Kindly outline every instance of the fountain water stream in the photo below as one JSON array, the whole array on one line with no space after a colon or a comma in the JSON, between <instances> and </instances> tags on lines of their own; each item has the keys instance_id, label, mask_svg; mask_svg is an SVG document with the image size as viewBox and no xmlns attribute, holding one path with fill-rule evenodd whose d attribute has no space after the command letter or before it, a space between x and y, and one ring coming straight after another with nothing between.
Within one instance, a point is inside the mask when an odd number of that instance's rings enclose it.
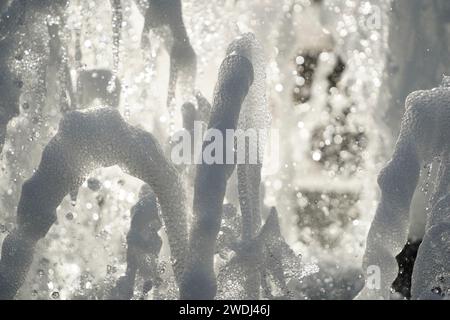
<instances>
[{"instance_id":1,"label":"fountain water stream","mask_svg":"<svg viewBox=\"0 0 450 320\"><path fill-rule=\"evenodd\" d=\"M204 298L290 298L294 299L353 298L362 287L367 270L361 268L367 235L379 201L377 175L394 146L406 96L413 90L435 88L448 62L442 59L448 49L446 19L438 13L448 10L444 0L427 3L417 0L322 0L228 0L224 1L196 0L27 1L13 0L1 7L0 34L0 141L3 146L0 162L0 241L4 246L0 269L0 297L59 299L139 298L146 299ZM214 129L276 129L277 135L265 135L256 148L261 157L256 165L219 166L199 165L172 167L169 160L172 134L183 128L193 133L193 120L201 120ZM130 151L129 158L142 142L159 141L156 154L163 166L137 170L126 156L117 160L107 146ZM69 163L58 175L46 166L48 157L59 157L62 151L80 160ZM395 255L410 234L407 226L390 257L393 270L383 288L386 296L396 272ZM168 171L175 189L166 190L151 177ZM418 239L424 235L424 221L413 217L410 230ZM161 245L146 253L138 246L147 235ZM30 211L33 204L49 213L50 220L36 218ZM42 194L48 187L55 192L54 201ZM84 136L91 130L104 145ZM146 202L150 211L149 216L138 214ZM421 292L424 285L419 279L412 291ZM143 181L152 186L156 197L147 192ZM47 187L43 170L54 178ZM446 211L444 199L434 210ZM10 268L22 261L15 275ZM424 217L419 207L412 216ZM403 49L404 38L410 39L407 50ZM128 176L118 166L132 170ZM428 268L423 257L419 268ZM137 219L146 225L136 229ZM157 161L149 153L147 161ZM179 224L173 223L175 211ZM151 169L150 177L142 173ZM159 228L159 211L163 227Z\"/></svg>"}]
</instances>

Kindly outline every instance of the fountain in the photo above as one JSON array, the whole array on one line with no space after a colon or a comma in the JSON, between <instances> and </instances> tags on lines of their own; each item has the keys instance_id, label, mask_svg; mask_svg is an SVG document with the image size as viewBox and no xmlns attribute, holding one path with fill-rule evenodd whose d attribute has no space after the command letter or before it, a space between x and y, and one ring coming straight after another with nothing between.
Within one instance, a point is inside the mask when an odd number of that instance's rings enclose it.
<instances>
[{"instance_id":1,"label":"fountain","mask_svg":"<svg viewBox=\"0 0 450 320\"><path fill-rule=\"evenodd\" d=\"M326 0L236 1L187 0L29 1L14 0L2 3L0 25L0 88L3 98L0 104L0 195L0 243L4 244L0 266L0 297L22 299L301 299L353 299L363 287L373 265L381 266L381 291L368 293L366 287L358 297L392 298L391 286L399 271L395 258L408 241L423 241L419 248L411 287L413 298L442 298L448 288L448 273L437 252L445 249L447 197L414 192L416 183L428 191L435 171L417 177L420 166L411 164L407 175L394 160L380 175L381 202L376 178L395 146L405 98L413 91L435 88L446 67L446 33L448 4L443 0L427 3L417 0ZM197 121L208 134L201 137L200 152L221 158L210 137L230 129L241 129L243 142L248 129L264 132L256 144L257 163L187 164L170 163L179 136L194 135ZM399 231L391 244L378 243L380 221ZM221 154L242 152L230 143ZM400 182L404 178L400 195L390 182ZM416 105L417 94L412 94L405 105ZM391 224L382 218L388 210L395 221ZM402 134L393 159L402 151ZM199 156L192 147L190 156L195 160ZM409 39L406 51L400 39ZM244 150L244 158L250 158L249 150ZM410 202L414 204L408 221Z\"/></svg>"}]
</instances>

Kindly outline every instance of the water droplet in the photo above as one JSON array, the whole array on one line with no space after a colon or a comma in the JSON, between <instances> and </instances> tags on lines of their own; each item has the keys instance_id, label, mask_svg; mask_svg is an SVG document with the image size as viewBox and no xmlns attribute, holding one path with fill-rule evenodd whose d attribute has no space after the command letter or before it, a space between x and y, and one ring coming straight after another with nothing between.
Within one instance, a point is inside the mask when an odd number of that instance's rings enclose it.
<instances>
[{"instance_id":1,"label":"water droplet","mask_svg":"<svg viewBox=\"0 0 450 320\"><path fill-rule=\"evenodd\" d=\"M296 59L296 64L299 65L303 65L305 61L304 57L302 56L298 56Z\"/></svg>"},{"instance_id":2,"label":"water droplet","mask_svg":"<svg viewBox=\"0 0 450 320\"><path fill-rule=\"evenodd\" d=\"M74 216L72 212L68 212L65 217L66 217L66 219L70 221L73 220Z\"/></svg>"},{"instance_id":3,"label":"water droplet","mask_svg":"<svg viewBox=\"0 0 450 320\"><path fill-rule=\"evenodd\" d=\"M312 158L313 160L317 162L321 160L322 156L322 153L319 151L315 151L314 153L313 151Z\"/></svg>"},{"instance_id":4,"label":"water droplet","mask_svg":"<svg viewBox=\"0 0 450 320\"><path fill-rule=\"evenodd\" d=\"M275 90L280 93L281 92L282 92L284 88L282 84L278 84L275 86Z\"/></svg>"},{"instance_id":5,"label":"water droplet","mask_svg":"<svg viewBox=\"0 0 450 320\"><path fill-rule=\"evenodd\" d=\"M98 179L94 178L89 178L87 181L87 185L90 190L94 191L98 191L101 187L101 183Z\"/></svg>"}]
</instances>

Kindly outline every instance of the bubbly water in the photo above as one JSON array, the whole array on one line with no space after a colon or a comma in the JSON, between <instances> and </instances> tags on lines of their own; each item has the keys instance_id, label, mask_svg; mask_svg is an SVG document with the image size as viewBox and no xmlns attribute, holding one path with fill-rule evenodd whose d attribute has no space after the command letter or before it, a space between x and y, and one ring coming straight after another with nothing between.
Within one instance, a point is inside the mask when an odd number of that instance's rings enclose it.
<instances>
[{"instance_id":1,"label":"bubbly water","mask_svg":"<svg viewBox=\"0 0 450 320\"><path fill-rule=\"evenodd\" d=\"M24 257L11 261L31 265L13 276L23 282L15 297L19 299L132 299L221 298L352 299L362 289L367 269L361 269L368 231L379 199L377 176L394 146L405 96L423 83L406 83L405 61L391 62L388 53L399 49L398 39L407 33L409 20L400 24L400 30L395 29L391 18L405 6L414 11L419 4L411 0L390 13L391 0L232 0L108 1L31 1L22 17L17 17L21 1L10 1L2 10L10 10L12 19L3 17L0 47L1 73L18 80L13 87L0 83L5 98L0 121L8 127L0 132L5 138L0 164L0 243L6 238L26 242L34 256L23 248ZM266 153L257 167L241 165L214 170L207 166L174 168L169 162L171 135L190 122L189 114L202 109L211 117L199 115L210 128L277 129L278 140L267 136L258 147ZM44 238L33 245L16 228L16 212L47 210L56 210L57 219ZM16 110L7 103L18 97L17 84L21 94ZM436 66L427 78L432 84L440 69ZM22 188L26 180L32 181L28 194L28 199ZM227 86L229 79L240 82L238 88ZM227 121L229 114L238 115L239 122ZM67 110L97 108L65 115ZM0 273L13 277L2 263ZM142 217L142 209L153 213L148 218ZM441 282L448 281L440 270ZM9 244L4 246L4 255L8 253ZM396 65L401 71L391 74Z\"/></svg>"}]
</instances>

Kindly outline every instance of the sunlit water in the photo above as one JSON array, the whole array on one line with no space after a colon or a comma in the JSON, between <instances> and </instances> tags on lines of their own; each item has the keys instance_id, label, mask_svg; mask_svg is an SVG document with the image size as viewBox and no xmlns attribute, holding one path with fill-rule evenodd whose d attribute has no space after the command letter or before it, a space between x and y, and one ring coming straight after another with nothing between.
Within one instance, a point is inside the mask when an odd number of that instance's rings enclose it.
<instances>
[{"instance_id":1,"label":"sunlit water","mask_svg":"<svg viewBox=\"0 0 450 320\"><path fill-rule=\"evenodd\" d=\"M183 16L191 42L197 55L198 70L196 87L210 100L217 77L217 71L230 41L242 32L252 31L263 45L267 64L267 93L272 119L272 129L279 129L279 170L262 175L265 192L264 205L276 206L280 215L282 234L296 254L302 255L304 272L291 279L290 286L297 298L352 298L361 286L360 267L368 228L374 213L377 198L376 177L392 139L385 131L378 118L379 95L385 67L388 27L387 15L389 1L350 1L328 0L319 5L308 0L260 1L235 1L185 0L183 4ZM130 209L137 201L142 182L113 167L92 172L90 181L81 186L76 202L67 197L58 208L58 220L45 239L39 243L29 275L17 298L52 299L103 299L119 277L124 273L126 265L126 236L130 221ZM133 0L123 0L124 17L120 56L119 79L123 82L119 110L127 121L153 133L163 146L168 144L170 122L180 129L182 113L169 114L165 104L169 78L169 58L161 40L155 34L150 34L151 52L141 51L141 33L144 20ZM1 196L0 241L12 230L22 183L29 178L39 162L42 149L55 133L61 116L55 87L48 88L48 96L41 123L36 123L33 113L25 107L33 91L33 83L26 82L21 115L9 123L7 138L1 160L0 192ZM72 76L76 75L75 51L76 31L81 29L82 69L113 68L111 10L109 2L83 1L81 7L73 0L67 11L67 39ZM163 280L162 286L143 297L137 284L135 298L173 299L177 296L166 243L160 255L158 270ZM37 16L34 36L38 41L48 41L43 17ZM371 18L374 12L371 4L380 10L380 25L376 28L365 20ZM25 73L33 80L33 48L30 44L31 57L25 61ZM186 97L177 96L177 106L181 105ZM224 296L233 298L233 291Z\"/></svg>"}]
</instances>

